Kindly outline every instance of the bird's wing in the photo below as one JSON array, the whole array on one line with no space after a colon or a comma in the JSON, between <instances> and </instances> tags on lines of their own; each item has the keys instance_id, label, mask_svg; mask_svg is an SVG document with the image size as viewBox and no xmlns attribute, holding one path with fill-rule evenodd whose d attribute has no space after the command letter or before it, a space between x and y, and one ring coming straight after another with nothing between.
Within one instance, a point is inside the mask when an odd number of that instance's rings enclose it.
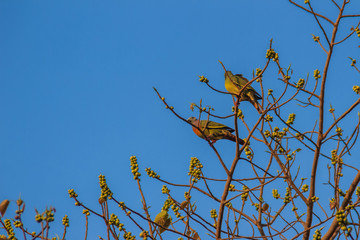
<instances>
[{"instance_id":1,"label":"bird's wing","mask_svg":"<svg viewBox=\"0 0 360 240\"><path fill-rule=\"evenodd\" d=\"M201 126L204 127L207 122L207 126L206 128L210 130L217 130L215 129L223 130L227 130L231 132L234 131L233 129L227 126L220 123L204 120L201 121Z\"/></svg>"},{"instance_id":2,"label":"bird's wing","mask_svg":"<svg viewBox=\"0 0 360 240\"><path fill-rule=\"evenodd\" d=\"M257 100L261 100L262 98L262 96L254 90L254 94Z\"/></svg>"},{"instance_id":3,"label":"bird's wing","mask_svg":"<svg viewBox=\"0 0 360 240\"><path fill-rule=\"evenodd\" d=\"M241 89L246 83L247 85L248 81L248 80L240 74L236 74L235 77L236 75L236 81L238 84ZM251 85L248 85L246 88L246 90L248 90L252 92L255 96L256 100L262 99L261 95L258 93L256 91Z\"/></svg>"},{"instance_id":4,"label":"bird's wing","mask_svg":"<svg viewBox=\"0 0 360 240\"><path fill-rule=\"evenodd\" d=\"M167 211L163 210L155 217L155 218L154 222L162 226L164 226L165 223L167 218L168 218L168 214Z\"/></svg>"},{"instance_id":5,"label":"bird's wing","mask_svg":"<svg viewBox=\"0 0 360 240\"><path fill-rule=\"evenodd\" d=\"M235 81L239 86L241 88L250 81L247 80L247 79L240 74L236 74L235 77ZM248 88L252 88L249 84L247 87Z\"/></svg>"}]
</instances>

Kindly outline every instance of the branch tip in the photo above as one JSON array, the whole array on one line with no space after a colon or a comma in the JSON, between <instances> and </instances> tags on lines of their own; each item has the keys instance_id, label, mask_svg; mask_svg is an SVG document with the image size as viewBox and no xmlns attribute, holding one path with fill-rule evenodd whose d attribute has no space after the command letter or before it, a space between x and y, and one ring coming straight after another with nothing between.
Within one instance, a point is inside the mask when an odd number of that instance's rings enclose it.
<instances>
[{"instance_id":1,"label":"branch tip","mask_svg":"<svg viewBox=\"0 0 360 240\"><path fill-rule=\"evenodd\" d=\"M226 73L226 71L227 71L225 67L221 61L219 60L218 59L219 62L222 66Z\"/></svg>"}]
</instances>

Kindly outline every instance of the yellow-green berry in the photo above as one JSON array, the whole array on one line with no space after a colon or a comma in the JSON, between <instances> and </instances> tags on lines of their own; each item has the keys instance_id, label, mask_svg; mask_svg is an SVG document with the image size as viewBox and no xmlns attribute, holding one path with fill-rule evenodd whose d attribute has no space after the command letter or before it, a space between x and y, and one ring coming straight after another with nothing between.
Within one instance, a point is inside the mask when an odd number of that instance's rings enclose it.
<instances>
[{"instance_id":1,"label":"yellow-green berry","mask_svg":"<svg viewBox=\"0 0 360 240\"><path fill-rule=\"evenodd\" d=\"M296 87L300 89L304 87L305 81L303 78L300 78L297 83Z\"/></svg>"},{"instance_id":2,"label":"yellow-green berry","mask_svg":"<svg viewBox=\"0 0 360 240\"><path fill-rule=\"evenodd\" d=\"M131 156L130 159L131 171L133 175L134 180L140 180L140 178L138 178L142 175L139 172L139 165L138 165L136 156Z\"/></svg>"},{"instance_id":3,"label":"yellow-green berry","mask_svg":"<svg viewBox=\"0 0 360 240\"><path fill-rule=\"evenodd\" d=\"M258 76L263 77L259 74L262 72L262 69L258 68L256 68L256 72L255 75Z\"/></svg>"},{"instance_id":4,"label":"yellow-green berry","mask_svg":"<svg viewBox=\"0 0 360 240\"><path fill-rule=\"evenodd\" d=\"M270 137L271 134L269 130L265 130L264 133L265 137Z\"/></svg>"},{"instance_id":5,"label":"yellow-green berry","mask_svg":"<svg viewBox=\"0 0 360 240\"><path fill-rule=\"evenodd\" d=\"M354 88L352 88L355 93L358 94L360 93L360 87L356 85L354 86L352 87Z\"/></svg>"},{"instance_id":6,"label":"yellow-green berry","mask_svg":"<svg viewBox=\"0 0 360 240\"><path fill-rule=\"evenodd\" d=\"M316 80L320 78L321 78L320 72L317 68L315 71L314 69L314 74L313 75Z\"/></svg>"},{"instance_id":7,"label":"yellow-green berry","mask_svg":"<svg viewBox=\"0 0 360 240\"><path fill-rule=\"evenodd\" d=\"M145 170L148 176L154 178L158 179L161 177L154 171L150 169L152 168L146 168Z\"/></svg>"},{"instance_id":8,"label":"yellow-green berry","mask_svg":"<svg viewBox=\"0 0 360 240\"><path fill-rule=\"evenodd\" d=\"M319 197L314 196L311 198L312 202L315 202L319 200Z\"/></svg>"},{"instance_id":9,"label":"yellow-green berry","mask_svg":"<svg viewBox=\"0 0 360 240\"><path fill-rule=\"evenodd\" d=\"M342 134L343 130L339 127L337 127L336 130L335 130L338 136L342 136Z\"/></svg>"},{"instance_id":10,"label":"yellow-green berry","mask_svg":"<svg viewBox=\"0 0 360 240\"><path fill-rule=\"evenodd\" d=\"M316 35L312 34L313 37L312 37L315 42L319 42L320 37L318 36L314 36Z\"/></svg>"},{"instance_id":11,"label":"yellow-green berry","mask_svg":"<svg viewBox=\"0 0 360 240\"><path fill-rule=\"evenodd\" d=\"M278 53L275 52L274 49L268 49L266 53L266 58L271 59L274 61L278 60Z\"/></svg>"},{"instance_id":12,"label":"yellow-green berry","mask_svg":"<svg viewBox=\"0 0 360 240\"><path fill-rule=\"evenodd\" d=\"M248 190L250 189L245 185L244 184L242 188L244 192L241 194L241 199L244 201L246 201L248 197L249 193Z\"/></svg>"},{"instance_id":13,"label":"yellow-green berry","mask_svg":"<svg viewBox=\"0 0 360 240\"><path fill-rule=\"evenodd\" d=\"M229 190L230 192L234 192L235 190L235 186L232 184L229 185Z\"/></svg>"},{"instance_id":14,"label":"yellow-green berry","mask_svg":"<svg viewBox=\"0 0 360 240\"><path fill-rule=\"evenodd\" d=\"M99 201L101 198L104 202L108 197L108 199L112 199L112 196L113 194L109 188L106 182L105 176L103 175L99 175L99 183L101 190L101 195Z\"/></svg>"},{"instance_id":15,"label":"yellow-green berry","mask_svg":"<svg viewBox=\"0 0 360 240\"><path fill-rule=\"evenodd\" d=\"M73 198L79 196L75 193L74 189L69 189L68 192L70 198Z\"/></svg>"},{"instance_id":16,"label":"yellow-green berry","mask_svg":"<svg viewBox=\"0 0 360 240\"><path fill-rule=\"evenodd\" d=\"M273 117L271 115L267 114L265 118L265 122L272 122L273 121Z\"/></svg>"},{"instance_id":17,"label":"yellow-green berry","mask_svg":"<svg viewBox=\"0 0 360 240\"><path fill-rule=\"evenodd\" d=\"M289 114L288 121L287 119L286 124L289 124L290 125L294 123L295 117L296 115L294 113L290 113L292 114Z\"/></svg>"},{"instance_id":18,"label":"yellow-green berry","mask_svg":"<svg viewBox=\"0 0 360 240\"><path fill-rule=\"evenodd\" d=\"M67 215L65 215L62 220L62 224L67 227L69 227L69 219Z\"/></svg>"},{"instance_id":19,"label":"yellow-green berry","mask_svg":"<svg viewBox=\"0 0 360 240\"><path fill-rule=\"evenodd\" d=\"M199 159L195 157L191 157L189 168L189 170L188 175L192 177L192 180L195 184L200 178L201 174L201 170L203 167L203 166L199 160Z\"/></svg>"},{"instance_id":20,"label":"yellow-green berry","mask_svg":"<svg viewBox=\"0 0 360 240\"><path fill-rule=\"evenodd\" d=\"M163 194L167 194L171 192L170 191L165 184L164 186L163 184L162 188L162 192Z\"/></svg>"},{"instance_id":21,"label":"yellow-green berry","mask_svg":"<svg viewBox=\"0 0 360 240\"><path fill-rule=\"evenodd\" d=\"M273 189L272 192L273 197L276 199L280 198L280 194L279 194L277 189Z\"/></svg>"},{"instance_id":22,"label":"yellow-green berry","mask_svg":"<svg viewBox=\"0 0 360 240\"><path fill-rule=\"evenodd\" d=\"M87 209L83 209L83 212L81 212L87 216L91 215L90 214L89 210Z\"/></svg>"},{"instance_id":23,"label":"yellow-green berry","mask_svg":"<svg viewBox=\"0 0 360 240\"><path fill-rule=\"evenodd\" d=\"M200 80L199 78L199 81L204 83L208 83L209 81L207 78L203 76L199 76Z\"/></svg>"},{"instance_id":24,"label":"yellow-green berry","mask_svg":"<svg viewBox=\"0 0 360 240\"><path fill-rule=\"evenodd\" d=\"M217 218L217 213L215 209L213 209L209 212L211 213L211 218L215 218L213 219Z\"/></svg>"}]
</instances>

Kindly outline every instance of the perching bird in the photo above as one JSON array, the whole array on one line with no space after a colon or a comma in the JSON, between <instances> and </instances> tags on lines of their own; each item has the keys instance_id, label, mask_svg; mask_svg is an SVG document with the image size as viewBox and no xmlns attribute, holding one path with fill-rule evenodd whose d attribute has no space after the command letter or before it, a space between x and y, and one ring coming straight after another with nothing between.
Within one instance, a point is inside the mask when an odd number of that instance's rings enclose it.
<instances>
[{"instance_id":1,"label":"perching bird","mask_svg":"<svg viewBox=\"0 0 360 240\"><path fill-rule=\"evenodd\" d=\"M237 95L241 92L240 91L245 85L249 81L241 74L239 74L233 75L231 71L226 71L225 74L225 87L229 93L231 93ZM262 99L262 97L256 92L254 88L249 85L248 85L241 95L240 101L248 101L255 107L257 111L261 114L261 109L257 101L258 100Z\"/></svg>"},{"instance_id":2,"label":"perching bird","mask_svg":"<svg viewBox=\"0 0 360 240\"><path fill-rule=\"evenodd\" d=\"M236 136L231 133L235 130L227 126L216 122L204 120L199 121L198 119L194 117L190 117L187 121L198 127L204 134L204 135L196 128L193 126L192 128L195 134L200 137L204 139L208 138L207 139L214 143L218 140L223 139L232 140L230 141L236 142ZM239 138L238 140L239 144L243 145L245 141Z\"/></svg>"},{"instance_id":3,"label":"perching bird","mask_svg":"<svg viewBox=\"0 0 360 240\"><path fill-rule=\"evenodd\" d=\"M164 232L169 227L171 222L171 218L168 214L168 212L167 210L163 210L155 217L154 222L161 226L159 229L159 232L160 234Z\"/></svg>"}]
</instances>

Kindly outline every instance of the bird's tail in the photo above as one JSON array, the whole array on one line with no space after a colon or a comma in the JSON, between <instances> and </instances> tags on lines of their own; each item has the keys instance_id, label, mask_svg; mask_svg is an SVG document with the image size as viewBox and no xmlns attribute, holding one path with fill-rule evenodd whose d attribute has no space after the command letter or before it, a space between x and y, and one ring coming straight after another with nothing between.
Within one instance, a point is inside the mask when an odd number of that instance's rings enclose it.
<instances>
[{"instance_id":1,"label":"bird's tail","mask_svg":"<svg viewBox=\"0 0 360 240\"><path fill-rule=\"evenodd\" d=\"M250 101L251 103L256 109L259 114L262 114L262 110L259 103L256 101Z\"/></svg>"},{"instance_id":2,"label":"bird's tail","mask_svg":"<svg viewBox=\"0 0 360 240\"><path fill-rule=\"evenodd\" d=\"M255 107L259 114L263 113L262 112L262 109L260 105L257 101L257 100L261 99L261 96L255 92L249 92L248 96L250 97L249 102Z\"/></svg>"},{"instance_id":3,"label":"bird's tail","mask_svg":"<svg viewBox=\"0 0 360 240\"><path fill-rule=\"evenodd\" d=\"M232 134L227 134L229 135L225 135L224 138L225 139L230 140L234 142L236 142L236 136ZM240 145L244 145L244 143L245 143L243 139L238 138L238 142Z\"/></svg>"}]
</instances>

